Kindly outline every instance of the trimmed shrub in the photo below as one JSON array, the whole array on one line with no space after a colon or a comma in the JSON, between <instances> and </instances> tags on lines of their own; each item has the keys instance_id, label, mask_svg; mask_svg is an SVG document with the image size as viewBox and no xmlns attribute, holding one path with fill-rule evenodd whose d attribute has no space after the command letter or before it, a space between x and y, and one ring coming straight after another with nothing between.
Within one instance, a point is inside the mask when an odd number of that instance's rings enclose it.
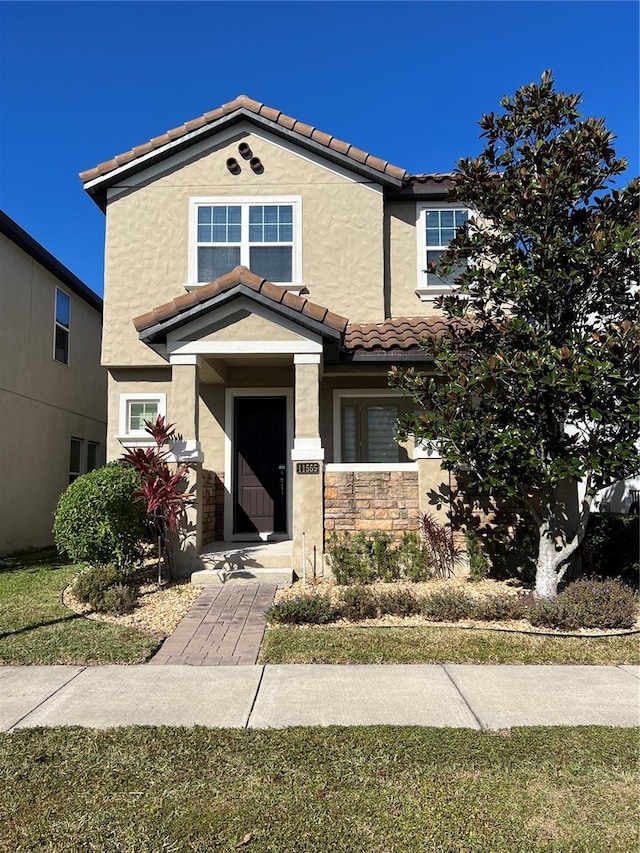
<instances>
[{"instance_id":1,"label":"trimmed shrub","mask_svg":"<svg viewBox=\"0 0 640 853\"><path fill-rule=\"evenodd\" d=\"M426 618L433 621L444 621L451 622L473 617L474 599L460 588L451 588L431 591L423 601L423 612Z\"/></svg>"},{"instance_id":2,"label":"trimmed shrub","mask_svg":"<svg viewBox=\"0 0 640 853\"><path fill-rule=\"evenodd\" d=\"M102 612L106 612L115 615L122 615L131 612L136 606L138 599L138 594L136 590L129 585L121 584L116 584L106 589L102 598Z\"/></svg>"},{"instance_id":3,"label":"trimmed shrub","mask_svg":"<svg viewBox=\"0 0 640 853\"><path fill-rule=\"evenodd\" d=\"M336 620L337 614L329 597L323 594L305 595L282 600L271 606L264 614L269 622L291 624L323 624Z\"/></svg>"},{"instance_id":4,"label":"trimmed shrub","mask_svg":"<svg viewBox=\"0 0 640 853\"><path fill-rule=\"evenodd\" d=\"M110 464L81 476L70 485L60 497L55 513L53 531L57 547L61 553L67 554L72 561L103 565L114 563L120 567L129 566L139 561L141 554L140 546L144 536L145 509L142 503L134 498L140 484L135 470L114 463Z\"/></svg>"},{"instance_id":5,"label":"trimmed shrub","mask_svg":"<svg viewBox=\"0 0 640 853\"><path fill-rule=\"evenodd\" d=\"M123 583L124 575L122 570L113 565L93 567L81 573L76 579L73 586L73 593L81 601L90 605L95 611L119 614L131 611L137 602L138 594L134 588Z\"/></svg>"},{"instance_id":6,"label":"trimmed shrub","mask_svg":"<svg viewBox=\"0 0 640 853\"><path fill-rule=\"evenodd\" d=\"M512 596L504 594L499 594L473 600L472 611L472 617L479 620L488 621L517 620L522 618L526 615L527 607L521 596Z\"/></svg>"},{"instance_id":7,"label":"trimmed shrub","mask_svg":"<svg viewBox=\"0 0 640 853\"><path fill-rule=\"evenodd\" d=\"M489 576L490 570L490 565L481 540L477 533L472 530L468 530L465 535L469 565L469 580L477 582L485 579Z\"/></svg>"},{"instance_id":8,"label":"trimmed shrub","mask_svg":"<svg viewBox=\"0 0 640 853\"><path fill-rule=\"evenodd\" d=\"M340 535L333 533L328 537L326 550L333 572L338 584L345 585L352 583L372 583L376 578L370 559L370 550L366 533L361 531L351 537L345 533Z\"/></svg>"},{"instance_id":9,"label":"trimmed shrub","mask_svg":"<svg viewBox=\"0 0 640 853\"><path fill-rule=\"evenodd\" d=\"M404 587L396 589L388 590L381 593L378 597L378 604L380 611L383 615L391 615L405 617L417 615L421 613L423 609L423 601L409 588Z\"/></svg>"},{"instance_id":10,"label":"trimmed shrub","mask_svg":"<svg viewBox=\"0 0 640 853\"><path fill-rule=\"evenodd\" d=\"M573 630L579 628L612 629L630 629L636 624L638 599L633 590L616 580L601 581L582 579L572 583L552 602L539 602L531 608L529 618L533 625Z\"/></svg>"},{"instance_id":11,"label":"trimmed shrub","mask_svg":"<svg viewBox=\"0 0 640 853\"><path fill-rule=\"evenodd\" d=\"M413 582L419 582L429 580L433 575L433 570L429 555L423 547L420 535L413 531L406 531L403 535L398 551L398 558L400 574Z\"/></svg>"},{"instance_id":12,"label":"trimmed shrub","mask_svg":"<svg viewBox=\"0 0 640 853\"><path fill-rule=\"evenodd\" d=\"M640 575L640 555L639 551L640 531L640 518L636 515L625 515L614 513L590 513L586 533L580 549L582 559L583 571L587 574L607 578L620 578L629 585L637 588Z\"/></svg>"},{"instance_id":13,"label":"trimmed shrub","mask_svg":"<svg viewBox=\"0 0 640 853\"><path fill-rule=\"evenodd\" d=\"M378 615L378 603L371 589L361 585L348 587L342 591L339 609L340 615L344 618L353 621L358 621L363 619L374 618Z\"/></svg>"}]
</instances>

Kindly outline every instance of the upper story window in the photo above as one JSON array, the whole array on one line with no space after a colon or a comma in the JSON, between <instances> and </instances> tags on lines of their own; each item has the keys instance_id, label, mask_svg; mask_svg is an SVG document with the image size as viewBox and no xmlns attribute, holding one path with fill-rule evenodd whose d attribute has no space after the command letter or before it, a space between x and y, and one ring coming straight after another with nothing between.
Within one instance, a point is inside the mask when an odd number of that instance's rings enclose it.
<instances>
[{"instance_id":1,"label":"upper story window","mask_svg":"<svg viewBox=\"0 0 640 853\"><path fill-rule=\"evenodd\" d=\"M432 271L433 265L438 263L456 234L456 230L468 221L468 209L448 206L425 206L419 208L418 225L418 260L419 266L418 293L423 299L428 299L449 291L457 273L453 271L447 278Z\"/></svg>"},{"instance_id":2,"label":"upper story window","mask_svg":"<svg viewBox=\"0 0 640 853\"><path fill-rule=\"evenodd\" d=\"M54 348L54 358L64 364L69 364L69 345L70 323L70 299L69 295L60 289L56 287L55 300Z\"/></svg>"},{"instance_id":3,"label":"upper story window","mask_svg":"<svg viewBox=\"0 0 640 853\"><path fill-rule=\"evenodd\" d=\"M207 283L241 265L248 267L252 272L276 284L290 285L301 282L301 242L300 199L288 197L251 198L192 199L192 232L189 282Z\"/></svg>"}]
</instances>

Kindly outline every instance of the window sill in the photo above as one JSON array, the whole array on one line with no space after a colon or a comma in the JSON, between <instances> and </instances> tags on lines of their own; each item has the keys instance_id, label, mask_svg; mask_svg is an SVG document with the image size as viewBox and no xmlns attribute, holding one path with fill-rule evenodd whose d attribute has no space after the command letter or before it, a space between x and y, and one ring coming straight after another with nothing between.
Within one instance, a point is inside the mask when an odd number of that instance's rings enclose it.
<instances>
[{"instance_id":1,"label":"window sill","mask_svg":"<svg viewBox=\"0 0 640 853\"><path fill-rule=\"evenodd\" d=\"M418 471L418 466L416 462L409 462L407 463L330 463L325 466L326 472L383 472L406 471Z\"/></svg>"},{"instance_id":2,"label":"window sill","mask_svg":"<svg viewBox=\"0 0 640 853\"><path fill-rule=\"evenodd\" d=\"M308 289L302 284L293 283L289 284L275 283L271 283L280 289L291 293L295 295L299 295L308 293ZM206 282L203 282L201 283L185 283L183 286L187 292L194 292L210 283Z\"/></svg>"},{"instance_id":3,"label":"window sill","mask_svg":"<svg viewBox=\"0 0 640 853\"><path fill-rule=\"evenodd\" d=\"M426 286L419 286L415 292L416 294L422 302L427 302L432 301L439 297L448 295L456 292L457 288L455 285L439 285L437 286L430 285Z\"/></svg>"}]
</instances>

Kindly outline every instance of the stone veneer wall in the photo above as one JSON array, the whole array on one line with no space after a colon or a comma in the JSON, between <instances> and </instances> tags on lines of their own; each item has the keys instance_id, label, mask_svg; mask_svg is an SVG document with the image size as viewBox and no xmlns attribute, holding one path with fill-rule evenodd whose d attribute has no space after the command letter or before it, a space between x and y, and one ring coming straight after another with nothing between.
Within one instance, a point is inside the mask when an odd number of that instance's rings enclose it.
<instances>
[{"instance_id":1,"label":"stone veneer wall","mask_svg":"<svg viewBox=\"0 0 640 853\"><path fill-rule=\"evenodd\" d=\"M204 545L216 540L222 540L224 533L224 473L217 473L203 468L202 473L202 510L203 518L202 541Z\"/></svg>"},{"instance_id":2,"label":"stone veneer wall","mask_svg":"<svg viewBox=\"0 0 640 853\"><path fill-rule=\"evenodd\" d=\"M389 532L399 539L405 530L417 530L419 504L418 471L373 471L335 472L325 472L324 491L324 521L325 535L333 531L367 531L380 530Z\"/></svg>"}]
</instances>

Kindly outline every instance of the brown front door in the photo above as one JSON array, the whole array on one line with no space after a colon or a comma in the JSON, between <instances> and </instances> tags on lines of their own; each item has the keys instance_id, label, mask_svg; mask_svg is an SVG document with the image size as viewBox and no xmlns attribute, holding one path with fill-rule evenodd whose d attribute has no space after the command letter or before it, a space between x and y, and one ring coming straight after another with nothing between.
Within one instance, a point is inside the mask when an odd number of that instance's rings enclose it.
<instances>
[{"instance_id":1,"label":"brown front door","mask_svg":"<svg viewBox=\"0 0 640 853\"><path fill-rule=\"evenodd\" d=\"M286 487L286 397L236 397L235 401L234 424L234 534L255 534L286 533L287 504Z\"/></svg>"}]
</instances>

